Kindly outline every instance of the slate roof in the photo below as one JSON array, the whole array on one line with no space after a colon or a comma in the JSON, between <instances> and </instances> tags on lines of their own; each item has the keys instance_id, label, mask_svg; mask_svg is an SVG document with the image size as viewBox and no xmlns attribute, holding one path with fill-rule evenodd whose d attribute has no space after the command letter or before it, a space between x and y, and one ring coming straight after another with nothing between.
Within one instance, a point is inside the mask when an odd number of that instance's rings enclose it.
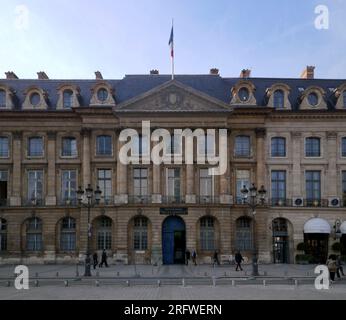
<instances>
[{"instance_id":1,"label":"slate roof","mask_svg":"<svg viewBox=\"0 0 346 320\"><path fill-rule=\"evenodd\" d=\"M310 86L318 86L325 90L326 94L325 98L330 110L334 109L335 101L333 92L330 88L334 89L346 82L346 80L340 79L335 80L331 79L304 79L266 78L249 78L256 88L255 95L258 105L266 106L266 90L276 83L283 83L288 85L291 89L289 97L293 110L298 110L299 106L300 88L306 89ZM30 80L20 79L16 80L0 79L0 83L11 87L15 92L14 98L15 108L20 110L25 98L24 93L27 88L31 86L36 86L41 88L47 92L49 109L54 110L58 99L58 93L57 88L63 84L68 84L77 85L80 89L80 102L81 106L88 106L92 94L90 89L100 81L98 80ZM116 102L118 104L126 101L165 83L171 79L171 75L126 75L122 80L104 80L114 89ZM176 75L175 80L204 93L225 103L229 104L231 99L231 88L239 81L245 79L237 78L225 78L215 75Z\"/></svg>"}]
</instances>

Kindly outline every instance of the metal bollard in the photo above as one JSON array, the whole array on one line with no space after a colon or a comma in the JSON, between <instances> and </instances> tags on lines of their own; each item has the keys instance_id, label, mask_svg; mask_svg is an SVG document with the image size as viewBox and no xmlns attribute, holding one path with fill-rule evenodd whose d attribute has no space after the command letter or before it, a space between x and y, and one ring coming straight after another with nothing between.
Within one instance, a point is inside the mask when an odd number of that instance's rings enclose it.
<instances>
[{"instance_id":1,"label":"metal bollard","mask_svg":"<svg viewBox=\"0 0 346 320\"><path fill-rule=\"evenodd\" d=\"M76 270L76 277L79 277L79 272L80 271Z\"/></svg>"},{"instance_id":2,"label":"metal bollard","mask_svg":"<svg viewBox=\"0 0 346 320\"><path fill-rule=\"evenodd\" d=\"M96 277L99 277L99 271L96 272Z\"/></svg>"},{"instance_id":3,"label":"metal bollard","mask_svg":"<svg viewBox=\"0 0 346 320\"><path fill-rule=\"evenodd\" d=\"M97 279L95 282L96 287L99 287L100 285L100 283Z\"/></svg>"},{"instance_id":4,"label":"metal bollard","mask_svg":"<svg viewBox=\"0 0 346 320\"><path fill-rule=\"evenodd\" d=\"M39 275L37 271L35 274L36 279L37 278L38 278Z\"/></svg>"},{"instance_id":5,"label":"metal bollard","mask_svg":"<svg viewBox=\"0 0 346 320\"><path fill-rule=\"evenodd\" d=\"M266 280L263 280L263 285L265 288L266 284Z\"/></svg>"},{"instance_id":6,"label":"metal bollard","mask_svg":"<svg viewBox=\"0 0 346 320\"><path fill-rule=\"evenodd\" d=\"M294 282L296 289L298 286L298 280L296 278Z\"/></svg>"},{"instance_id":7,"label":"metal bollard","mask_svg":"<svg viewBox=\"0 0 346 320\"><path fill-rule=\"evenodd\" d=\"M162 286L161 285L161 280L158 280L157 283L158 287Z\"/></svg>"},{"instance_id":8,"label":"metal bollard","mask_svg":"<svg viewBox=\"0 0 346 320\"><path fill-rule=\"evenodd\" d=\"M39 281L37 280L36 279L34 283L35 287L39 287Z\"/></svg>"},{"instance_id":9,"label":"metal bollard","mask_svg":"<svg viewBox=\"0 0 346 320\"><path fill-rule=\"evenodd\" d=\"M56 272L56 277L59 277L59 272Z\"/></svg>"},{"instance_id":10,"label":"metal bollard","mask_svg":"<svg viewBox=\"0 0 346 320\"><path fill-rule=\"evenodd\" d=\"M119 277L120 276L120 272L117 272L117 276Z\"/></svg>"},{"instance_id":11,"label":"metal bollard","mask_svg":"<svg viewBox=\"0 0 346 320\"><path fill-rule=\"evenodd\" d=\"M235 286L235 280L232 280L232 286Z\"/></svg>"},{"instance_id":12,"label":"metal bollard","mask_svg":"<svg viewBox=\"0 0 346 320\"><path fill-rule=\"evenodd\" d=\"M183 277L182 282L182 286L185 287L186 287L185 279Z\"/></svg>"},{"instance_id":13,"label":"metal bollard","mask_svg":"<svg viewBox=\"0 0 346 320\"><path fill-rule=\"evenodd\" d=\"M216 284L216 278L214 275L212 278L213 285L215 288Z\"/></svg>"},{"instance_id":14,"label":"metal bollard","mask_svg":"<svg viewBox=\"0 0 346 320\"><path fill-rule=\"evenodd\" d=\"M129 288L130 285L130 282L131 281L127 280L126 283L126 284Z\"/></svg>"},{"instance_id":15,"label":"metal bollard","mask_svg":"<svg viewBox=\"0 0 346 320\"><path fill-rule=\"evenodd\" d=\"M224 276L227 277L227 272L224 272Z\"/></svg>"},{"instance_id":16,"label":"metal bollard","mask_svg":"<svg viewBox=\"0 0 346 320\"><path fill-rule=\"evenodd\" d=\"M9 281L8 280L6 286L9 287L11 286L11 282Z\"/></svg>"},{"instance_id":17,"label":"metal bollard","mask_svg":"<svg viewBox=\"0 0 346 320\"><path fill-rule=\"evenodd\" d=\"M264 273L264 276L267 276L268 274L266 270Z\"/></svg>"},{"instance_id":18,"label":"metal bollard","mask_svg":"<svg viewBox=\"0 0 346 320\"><path fill-rule=\"evenodd\" d=\"M64 282L64 286L67 287L69 286L69 284L68 280L65 280Z\"/></svg>"},{"instance_id":19,"label":"metal bollard","mask_svg":"<svg viewBox=\"0 0 346 320\"><path fill-rule=\"evenodd\" d=\"M208 274L207 271L206 273L205 271L204 276L206 276L207 278Z\"/></svg>"}]
</instances>

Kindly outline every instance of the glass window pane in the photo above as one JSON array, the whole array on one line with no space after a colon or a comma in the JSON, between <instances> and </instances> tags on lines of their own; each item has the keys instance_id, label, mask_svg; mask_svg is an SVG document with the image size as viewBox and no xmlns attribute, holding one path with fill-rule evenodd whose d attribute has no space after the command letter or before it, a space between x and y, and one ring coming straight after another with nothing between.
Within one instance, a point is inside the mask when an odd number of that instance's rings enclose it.
<instances>
[{"instance_id":1,"label":"glass window pane","mask_svg":"<svg viewBox=\"0 0 346 320\"><path fill-rule=\"evenodd\" d=\"M9 141L8 137L0 137L0 157L9 157Z\"/></svg>"},{"instance_id":2,"label":"glass window pane","mask_svg":"<svg viewBox=\"0 0 346 320\"><path fill-rule=\"evenodd\" d=\"M284 108L284 92L281 90L276 90L274 93L274 108L280 109Z\"/></svg>"},{"instance_id":3,"label":"glass window pane","mask_svg":"<svg viewBox=\"0 0 346 320\"><path fill-rule=\"evenodd\" d=\"M0 90L0 108L5 108L6 106L6 94L5 90L1 89Z\"/></svg>"},{"instance_id":4,"label":"glass window pane","mask_svg":"<svg viewBox=\"0 0 346 320\"><path fill-rule=\"evenodd\" d=\"M235 156L242 157L249 157L250 155L250 137L248 136L237 136L235 140Z\"/></svg>"},{"instance_id":5,"label":"glass window pane","mask_svg":"<svg viewBox=\"0 0 346 320\"><path fill-rule=\"evenodd\" d=\"M342 157L346 157L346 137L345 137L343 138L342 139Z\"/></svg>"},{"instance_id":6,"label":"glass window pane","mask_svg":"<svg viewBox=\"0 0 346 320\"><path fill-rule=\"evenodd\" d=\"M71 108L72 108L73 104L73 91L68 89L69 90L64 90L63 95L63 107L68 109Z\"/></svg>"},{"instance_id":7,"label":"glass window pane","mask_svg":"<svg viewBox=\"0 0 346 320\"><path fill-rule=\"evenodd\" d=\"M271 153L272 157L285 157L286 155L286 139L281 137L273 137L271 141Z\"/></svg>"},{"instance_id":8,"label":"glass window pane","mask_svg":"<svg viewBox=\"0 0 346 320\"><path fill-rule=\"evenodd\" d=\"M28 149L28 155L31 156L42 156L43 154L43 139L40 137L32 137L34 138L29 138Z\"/></svg>"},{"instance_id":9,"label":"glass window pane","mask_svg":"<svg viewBox=\"0 0 346 320\"><path fill-rule=\"evenodd\" d=\"M318 138L307 138L305 144L305 148L306 156L309 157L319 157L320 155L320 139Z\"/></svg>"}]
</instances>

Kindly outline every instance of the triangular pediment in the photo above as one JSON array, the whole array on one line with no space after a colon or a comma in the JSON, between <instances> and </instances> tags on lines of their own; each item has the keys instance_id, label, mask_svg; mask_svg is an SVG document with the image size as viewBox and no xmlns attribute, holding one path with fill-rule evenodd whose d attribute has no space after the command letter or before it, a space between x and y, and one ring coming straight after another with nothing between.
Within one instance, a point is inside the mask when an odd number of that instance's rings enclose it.
<instances>
[{"instance_id":1,"label":"triangular pediment","mask_svg":"<svg viewBox=\"0 0 346 320\"><path fill-rule=\"evenodd\" d=\"M212 97L202 92L185 85L175 80L171 80L140 95L133 98L114 107L114 113L141 112L228 112L232 111L232 107L219 100Z\"/></svg>"}]
</instances>

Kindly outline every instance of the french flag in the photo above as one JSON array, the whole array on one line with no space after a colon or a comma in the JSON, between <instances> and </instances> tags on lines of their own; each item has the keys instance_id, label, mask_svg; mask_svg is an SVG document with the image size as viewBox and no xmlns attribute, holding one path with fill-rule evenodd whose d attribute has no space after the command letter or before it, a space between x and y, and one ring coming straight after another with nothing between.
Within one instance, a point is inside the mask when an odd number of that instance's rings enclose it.
<instances>
[{"instance_id":1,"label":"french flag","mask_svg":"<svg viewBox=\"0 0 346 320\"><path fill-rule=\"evenodd\" d=\"M174 58L174 39L173 24L172 27L169 41L168 45L169 43L171 50L171 57Z\"/></svg>"}]
</instances>

